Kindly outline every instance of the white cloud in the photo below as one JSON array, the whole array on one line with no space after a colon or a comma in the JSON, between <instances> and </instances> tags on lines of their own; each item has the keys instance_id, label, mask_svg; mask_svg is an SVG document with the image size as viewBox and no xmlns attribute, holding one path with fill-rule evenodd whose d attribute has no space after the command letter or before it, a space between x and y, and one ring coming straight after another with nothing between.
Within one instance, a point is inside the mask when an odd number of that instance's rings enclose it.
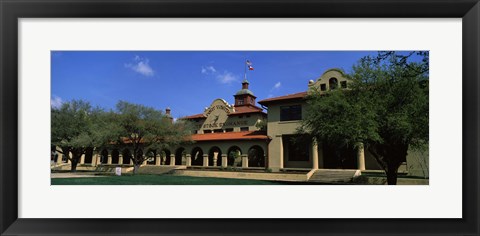
<instances>
[{"instance_id":1,"label":"white cloud","mask_svg":"<svg viewBox=\"0 0 480 236\"><path fill-rule=\"evenodd\" d=\"M216 77L219 82L223 84L228 84L235 81L238 81L238 78L234 75L231 73L225 70L223 74L218 74L217 77Z\"/></svg>"},{"instance_id":2,"label":"white cloud","mask_svg":"<svg viewBox=\"0 0 480 236\"><path fill-rule=\"evenodd\" d=\"M53 108L57 108L57 109L61 107L64 102L60 97L53 95L51 98L51 107Z\"/></svg>"},{"instance_id":3,"label":"white cloud","mask_svg":"<svg viewBox=\"0 0 480 236\"><path fill-rule=\"evenodd\" d=\"M204 74L211 74L216 73L216 69L212 66L205 66L207 67L202 67L201 73Z\"/></svg>"},{"instance_id":4,"label":"white cloud","mask_svg":"<svg viewBox=\"0 0 480 236\"><path fill-rule=\"evenodd\" d=\"M134 59L134 63L128 63L124 65L126 66L124 67L129 68L136 72L145 76L149 77L153 76L155 72L154 71L150 66L149 64L149 60L145 58L141 58L140 56L136 55Z\"/></svg>"},{"instance_id":5,"label":"white cloud","mask_svg":"<svg viewBox=\"0 0 480 236\"><path fill-rule=\"evenodd\" d=\"M281 82L277 82L274 86L273 89L279 89L281 86Z\"/></svg>"},{"instance_id":6,"label":"white cloud","mask_svg":"<svg viewBox=\"0 0 480 236\"><path fill-rule=\"evenodd\" d=\"M216 68L210 65L211 66L202 66L201 69L201 73L205 75L206 75L207 78L212 78L216 79L219 83L224 84L229 84L236 81L239 81L239 78L237 76L230 72L226 70L223 71L223 73L218 71Z\"/></svg>"}]
</instances>

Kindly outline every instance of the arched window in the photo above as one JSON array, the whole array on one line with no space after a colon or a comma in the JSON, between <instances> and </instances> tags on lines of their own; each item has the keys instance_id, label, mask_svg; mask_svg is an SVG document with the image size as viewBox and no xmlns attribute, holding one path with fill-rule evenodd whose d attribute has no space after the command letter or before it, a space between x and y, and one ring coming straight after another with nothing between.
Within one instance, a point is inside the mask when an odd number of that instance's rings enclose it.
<instances>
[{"instance_id":1,"label":"arched window","mask_svg":"<svg viewBox=\"0 0 480 236\"><path fill-rule=\"evenodd\" d=\"M260 146L256 145L250 148L248 152L248 166L251 167L265 167L265 163L264 152L262 148Z\"/></svg>"},{"instance_id":2,"label":"arched window","mask_svg":"<svg viewBox=\"0 0 480 236\"><path fill-rule=\"evenodd\" d=\"M333 77L329 79L329 86L330 90L333 90L337 88L338 86L338 80L335 78Z\"/></svg>"},{"instance_id":3,"label":"arched window","mask_svg":"<svg viewBox=\"0 0 480 236\"><path fill-rule=\"evenodd\" d=\"M242 163L240 162L242 161L241 156L242 152L240 148L236 146L233 146L229 148L227 152L227 165L230 166L241 166Z\"/></svg>"},{"instance_id":4,"label":"arched window","mask_svg":"<svg viewBox=\"0 0 480 236\"><path fill-rule=\"evenodd\" d=\"M191 156L191 165L194 166L202 166L203 164L203 150L199 147L194 147L196 148L192 149Z\"/></svg>"}]
</instances>

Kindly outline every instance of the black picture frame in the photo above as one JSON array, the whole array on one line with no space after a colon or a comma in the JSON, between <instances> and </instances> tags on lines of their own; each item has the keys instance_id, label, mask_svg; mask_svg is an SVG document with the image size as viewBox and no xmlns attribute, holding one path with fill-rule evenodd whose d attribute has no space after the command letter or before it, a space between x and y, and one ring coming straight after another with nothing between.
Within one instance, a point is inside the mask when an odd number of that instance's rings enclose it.
<instances>
[{"instance_id":1,"label":"black picture frame","mask_svg":"<svg viewBox=\"0 0 480 236\"><path fill-rule=\"evenodd\" d=\"M7 235L190 235L194 234L213 235L306 235L479 235L479 163L478 159L479 107L480 25L480 5L477 0L415 0L411 1L393 0L364 1L340 0L235 0L231 1L211 0L145 0L141 1L129 0L116 1L70 0L59 1L55 0L0 0L1 36L0 122L0 235ZM17 19L22 18L37 18L80 17L118 18L129 17L274 17L300 17L304 18L329 17L343 18L362 17L376 17L462 18L463 102L463 144L462 148L463 164L463 218L459 219L253 219L30 219L18 218L18 167L16 158L18 147L18 28Z\"/></svg>"}]
</instances>

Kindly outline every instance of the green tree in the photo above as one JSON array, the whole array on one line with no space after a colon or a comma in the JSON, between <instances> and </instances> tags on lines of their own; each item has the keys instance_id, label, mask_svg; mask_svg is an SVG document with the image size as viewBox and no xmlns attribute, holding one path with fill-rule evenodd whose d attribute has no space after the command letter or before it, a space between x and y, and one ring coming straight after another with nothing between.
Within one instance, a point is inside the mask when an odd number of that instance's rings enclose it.
<instances>
[{"instance_id":1,"label":"green tree","mask_svg":"<svg viewBox=\"0 0 480 236\"><path fill-rule=\"evenodd\" d=\"M347 90L334 90L324 93L313 91L307 96L307 106L306 115L299 132L308 134L320 140L328 140L340 146L349 145L356 147L362 142L366 150L372 154L386 174L388 184L396 184L398 168L406 158L409 148L418 149L424 149L428 144L429 117L428 88L428 60L428 52L412 52L399 54L394 52L379 52L377 56L368 56L361 59L358 64L354 66L352 75L347 76L353 81Z\"/></svg>"},{"instance_id":2,"label":"green tree","mask_svg":"<svg viewBox=\"0 0 480 236\"><path fill-rule=\"evenodd\" d=\"M60 147L62 154L70 160L71 164L71 171L74 173L82 155L86 153L87 148L96 146L99 142L92 138L95 131L94 125L99 117L103 110L97 108L93 108L88 102L80 100L73 100L70 102L66 102L59 108L51 108L51 141L52 145Z\"/></svg>"},{"instance_id":3,"label":"green tree","mask_svg":"<svg viewBox=\"0 0 480 236\"><path fill-rule=\"evenodd\" d=\"M162 112L150 107L130 103L123 101L117 103L115 112L110 112L106 120L111 124L101 131L104 141L104 145L116 145L122 147L129 147L133 149L133 154L131 158L134 165L134 175L141 165L148 157L148 155L143 155L143 150L155 149L159 150L166 147L171 147L186 141L186 137L190 134L190 129L189 124L185 121L172 122L171 118L166 116Z\"/></svg>"}]
</instances>

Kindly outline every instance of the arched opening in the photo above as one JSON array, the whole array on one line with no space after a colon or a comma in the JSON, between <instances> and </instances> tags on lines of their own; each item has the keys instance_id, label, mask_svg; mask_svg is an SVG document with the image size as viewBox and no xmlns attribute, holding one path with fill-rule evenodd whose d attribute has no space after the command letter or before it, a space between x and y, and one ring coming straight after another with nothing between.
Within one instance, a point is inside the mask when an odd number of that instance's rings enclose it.
<instances>
[{"instance_id":1,"label":"arched opening","mask_svg":"<svg viewBox=\"0 0 480 236\"><path fill-rule=\"evenodd\" d=\"M338 86L338 80L335 78L333 77L329 79L329 86L330 90L333 90L337 88Z\"/></svg>"},{"instance_id":2,"label":"arched opening","mask_svg":"<svg viewBox=\"0 0 480 236\"><path fill-rule=\"evenodd\" d=\"M131 158L133 158L132 154L129 149L124 149L122 153L123 159L123 163L121 164L130 164L131 162Z\"/></svg>"},{"instance_id":3,"label":"arched opening","mask_svg":"<svg viewBox=\"0 0 480 236\"><path fill-rule=\"evenodd\" d=\"M191 153L191 165L194 166L202 166L203 164L203 150L199 147L197 147L193 149Z\"/></svg>"},{"instance_id":4,"label":"arched opening","mask_svg":"<svg viewBox=\"0 0 480 236\"><path fill-rule=\"evenodd\" d=\"M119 151L116 149L115 149L111 152L111 156L112 160L111 164L119 164Z\"/></svg>"},{"instance_id":5,"label":"arched opening","mask_svg":"<svg viewBox=\"0 0 480 236\"><path fill-rule=\"evenodd\" d=\"M186 165L186 152L185 148L181 147L177 149L175 153L175 165Z\"/></svg>"},{"instance_id":6,"label":"arched opening","mask_svg":"<svg viewBox=\"0 0 480 236\"><path fill-rule=\"evenodd\" d=\"M248 152L248 166L251 167L265 167L265 161L264 152L262 148L260 146L256 145L250 148Z\"/></svg>"},{"instance_id":7,"label":"arched opening","mask_svg":"<svg viewBox=\"0 0 480 236\"><path fill-rule=\"evenodd\" d=\"M84 164L90 164L92 163L93 155L93 148L90 147L86 149L84 160Z\"/></svg>"},{"instance_id":8,"label":"arched opening","mask_svg":"<svg viewBox=\"0 0 480 236\"><path fill-rule=\"evenodd\" d=\"M100 159L100 163L103 164L107 164L108 162L108 151L105 149L104 148L101 152Z\"/></svg>"},{"instance_id":9,"label":"arched opening","mask_svg":"<svg viewBox=\"0 0 480 236\"><path fill-rule=\"evenodd\" d=\"M215 146L211 148L210 148L208 156L209 162L208 160L209 166L221 166L221 160L222 162L221 154L222 156L221 150L219 147Z\"/></svg>"},{"instance_id":10,"label":"arched opening","mask_svg":"<svg viewBox=\"0 0 480 236\"><path fill-rule=\"evenodd\" d=\"M227 152L227 165L230 166L241 166L241 155L242 153L240 148L236 146L233 146L229 148Z\"/></svg>"},{"instance_id":11,"label":"arched opening","mask_svg":"<svg viewBox=\"0 0 480 236\"><path fill-rule=\"evenodd\" d=\"M166 149L163 149L161 153L162 163L164 165L170 165L171 162L170 157L171 153L170 150Z\"/></svg>"},{"instance_id":12,"label":"arched opening","mask_svg":"<svg viewBox=\"0 0 480 236\"><path fill-rule=\"evenodd\" d=\"M151 150L147 151L146 155L147 165L155 165L156 163L156 152L154 150Z\"/></svg>"}]
</instances>

